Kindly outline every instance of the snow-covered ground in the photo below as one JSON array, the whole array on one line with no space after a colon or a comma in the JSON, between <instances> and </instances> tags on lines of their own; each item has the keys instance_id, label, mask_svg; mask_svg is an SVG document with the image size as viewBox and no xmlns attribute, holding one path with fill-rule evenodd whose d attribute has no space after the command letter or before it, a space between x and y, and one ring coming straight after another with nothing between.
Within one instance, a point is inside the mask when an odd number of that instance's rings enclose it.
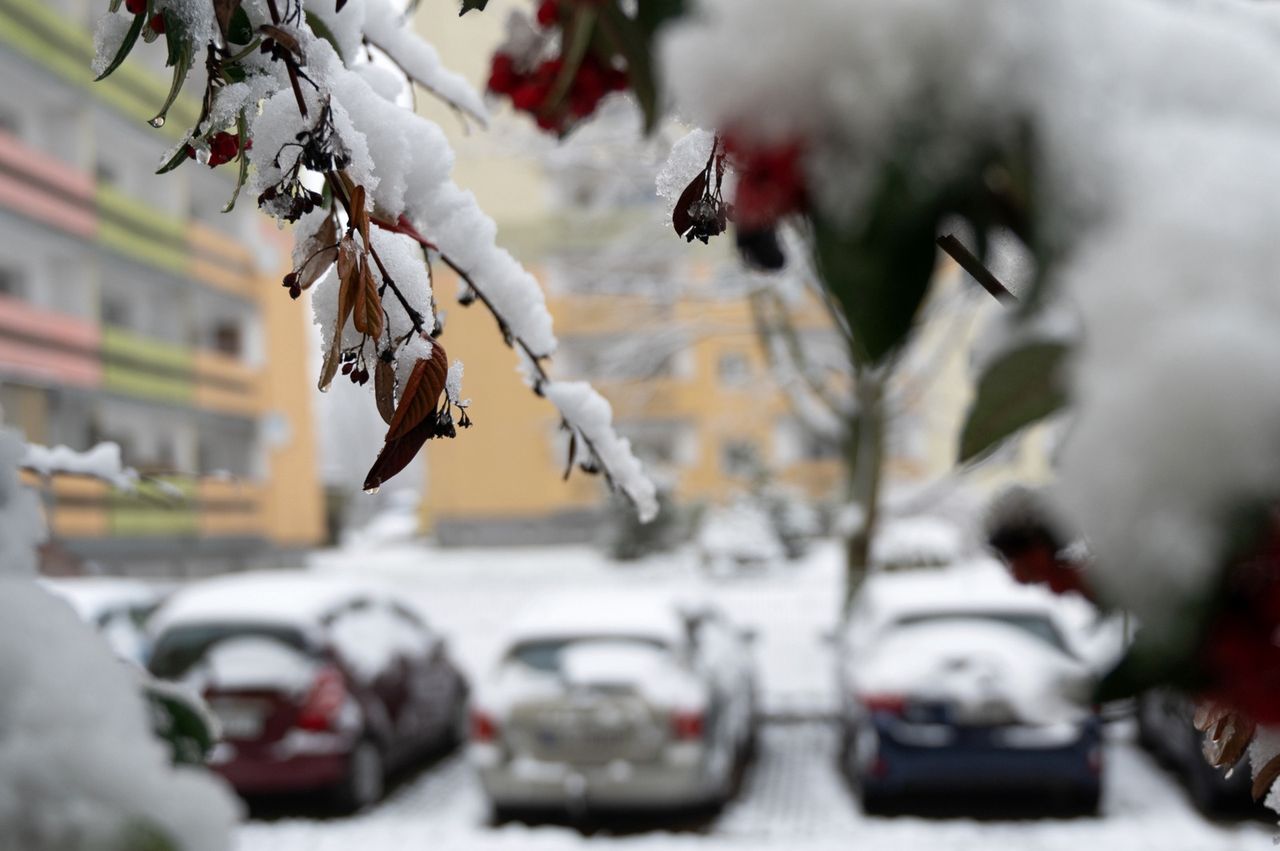
<instances>
[{"instance_id":1,"label":"snow-covered ground","mask_svg":"<svg viewBox=\"0 0 1280 851\"><path fill-rule=\"evenodd\" d=\"M350 819L287 818L242 826L238 851L386 851L415 848L467 851L514 848L547 851L609 845L625 851L662 848L748 851L767 849L987 849L1215 851L1270 847L1273 830L1261 822L1214 824L1192 811L1182 790L1133 743L1125 727L1114 731L1109 748L1101 818L983 821L910 817L870 818L862 815L835 767L836 734L822 721L767 724L762 734L760 755L736 801L700 830L674 833L661 831L588 837L564 826L488 825L485 800L463 756L453 755L407 782L377 809ZM838 596L840 560L838 548L823 545L801 564L774 572L716 582L703 578L690 559L675 557L634 566L611 566L590 550L577 548L511 551L440 551L406 545L389 551L324 553L313 560L315 570L350 571L391 579L449 636L454 655L474 677L490 664L505 625L524 607L556 589L646 588L711 589L729 612L758 631L757 654L766 708L776 715L819 712L830 707L831 661L822 636L832 625Z\"/></svg>"}]
</instances>

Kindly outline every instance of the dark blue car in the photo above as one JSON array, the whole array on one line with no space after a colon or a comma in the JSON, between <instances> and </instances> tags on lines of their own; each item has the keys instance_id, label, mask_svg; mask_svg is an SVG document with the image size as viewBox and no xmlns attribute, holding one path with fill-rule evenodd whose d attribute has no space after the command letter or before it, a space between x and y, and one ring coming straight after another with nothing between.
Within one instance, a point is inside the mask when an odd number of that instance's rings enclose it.
<instances>
[{"instance_id":1,"label":"dark blue car","mask_svg":"<svg viewBox=\"0 0 1280 851\"><path fill-rule=\"evenodd\" d=\"M841 649L844 742L843 761L868 812L1017 795L1058 810L1092 813L1097 811L1103 778L1101 718L1085 703L1093 676L1066 644L1054 601L1031 589L979 582L951 593L942 579L884 576L863 592L870 600L855 609Z\"/></svg>"}]
</instances>

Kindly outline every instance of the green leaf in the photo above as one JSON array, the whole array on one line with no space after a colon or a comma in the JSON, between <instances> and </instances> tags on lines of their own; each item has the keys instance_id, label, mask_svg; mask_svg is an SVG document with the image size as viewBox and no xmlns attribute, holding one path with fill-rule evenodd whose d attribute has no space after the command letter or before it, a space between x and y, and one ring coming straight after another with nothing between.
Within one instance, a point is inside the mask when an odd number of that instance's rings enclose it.
<instances>
[{"instance_id":1,"label":"green leaf","mask_svg":"<svg viewBox=\"0 0 1280 851\"><path fill-rule=\"evenodd\" d=\"M686 5L685 0L639 0L636 19L641 28L647 33L651 35L663 24L670 20L684 15L686 11Z\"/></svg>"},{"instance_id":2,"label":"green leaf","mask_svg":"<svg viewBox=\"0 0 1280 851\"><path fill-rule=\"evenodd\" d=\"M186 150L188 142L182 145L173 156L156 171L157 175L165 174L176 169L185 162L190 159Z\"/></svg>"},{"instance_id":3,"label":"green leaf","mask_svg":"<svg viewBox=\"0 0 1280 851\"><path fill-rule=\"evenodd\" d=\"M545 109L552 112L558 109L569 92L581 66L593 37L597 12L594 7L584 4L576 8L571 21L564 35L562 49L562 66L548 97Z\"/></svg>"},{"instance_id":4,"label":"green leaf","mask_svg":"<svg viewBox=\"0 0 1280 851\"><path fill-rule=\"evenodd\" d=\"M143 694L152 706L153 732L170 746L171 758L175 764L202 765L216 741L216 734L210 714L198 697L177 687L154 680L143 682Z\"/></svg>"},{"instance_id":5,"label":"green leaf","mask_svg":"<svg viewBox=\"0 0 1280 851\"><path fill-rule=\"evenodd\" d=\"M147 6L143 12L135 16L134 20L126 34L117 53L111 62L101 74L95 78L95 82L104 79L114 72L123 62L135 45L142 30L151 13L151 2L148 0Z\"/></svg>"},{"instance_id":6,"label":"green leaf","mask_svg":"<svg viewBox=\"0 0 1280 851\"><path fill-rule=\"evenodd\" d=\"M163 127L168 111L182 90L187 75L193 63L194 53L194 46L180 18L167 11L164 13L166 22L166 41L168 49L168 60L166 65L174 68L170 90L159 112L149 123L154 127Z\"/></svg>"},{"instance_id":7,"label":"green leaf","mask_svg":"<svg viewBox=\"0 0 1280 851\"><path fill-rule=\"evenodd\" d=\"M162 827L149 819L139 817L132 819L125 824L122 834L113 846L113 851L181 851L180 847Z\"/></svg>"},{"instance_id":8,"label":"green leaf","mask_svg":"<svg viewBox=\"0 0 1280 851\"><path fill-rule=\"evenodd\" d=\"M658 88L651 56L651 36L636 22L624 15L615 3L608 3L601 8L601 26L615 50L626 59L629 84L641 108L644 119L644 131L649 134L656 126L658 118Z\"/></svg>"},{"instance_id":9,"label":"green leaf","mask_svg":"<svg viewBox=\"0 0 1280 851\"><path fill-rule=\"evenodd\" d=\"M251 21L247 13L242 7L238 7L231 16L226 37L228 42L238 45L247 45L252 41L254 34ZM307 15L309 22L312 16L309 11Z\"/></svg>"},{"instance_id":10,"label":"green leaf","mask_svg":"<svg viewBox=\"0 0 1280 851\"><path fill-rule=\"evenodd\" d=\"M1055 412L1067 402L1062 371L1070 352L1070 347L1062 342L1032 342L1003 354L987 368L979 383L975 399L965 423L960 442L960 461L965 462L989 450L1017 431Z\"/></svg>"},{"instance_id":11,"label":"green leaf","mask_svg":"<svg viewBox=\"0 0 1280 851\"><path fill-rule=\"evenodd\" d=\"M468 12L473 10L480 11L484 11L489 0L462 0L459 16L465 15Z\"/></svg>"},{"instance_id":12,"label":"green leaf","mask_svg":"<svg viewBox=\"0 0 1280 851\"><path fill-rule=\"evenodd\" d=\"M249 163L246 145L248 140L247 133L247 123L242 111L237 119L237 127L239 143L238 154L239 168L236 185L231 198L221 211L227 213L233 209L239 194L247 180Z\"/></svg>"},{"instance_id":13,"label":"green leaf","mask_svg":"<svg viewBox=\"0 0 1280 851\"><path fill-rule=\"evenodd\" d=\"M935 203L914 193L903 168L891 163L883 172L882 184L868 208L869 217L857 232L818 216L813 218L813 245L816 264L824 283L843 309L852 331L854 356L865 365L880 363L906 343L933 276L936 256L935 236L939 213Z\"/></svg>"},{"instance_id":14,"label":"green leaf","mask_svg":"<svg viewBox=\"0 0 1280 851\"><path fill-rule=\"evenodd\" d=\"M329 42L340 60L345 61L338 43L336 37L322 19L311 10L306 10L305 17L308 25L316 35Z\"/></svg>"}]
</instances>

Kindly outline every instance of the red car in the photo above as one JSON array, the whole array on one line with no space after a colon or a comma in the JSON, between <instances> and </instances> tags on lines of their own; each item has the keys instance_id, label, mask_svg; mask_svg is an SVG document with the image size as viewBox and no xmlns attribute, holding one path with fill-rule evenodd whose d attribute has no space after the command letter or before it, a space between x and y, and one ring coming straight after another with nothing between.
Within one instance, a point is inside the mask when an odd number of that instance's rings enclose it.
<instances>
[{"instance_id":1,"label":"red car","mask_svg":"<svg viewBox=\"0 0 1280 851\"><path fill-rule=\"evenodd\" d=\"M313 791L328 793L339 807L353 811L380 799L388 771L457 743L466 729L468 685L448 656L443 639L401 601L377 585L297 571L242 574L203 581L174 594L150 622L154 639L149 668L157 677L181 681L203 694L220 723L223 735L209 762L241 795Z\"/></svg>"}]
</instances>

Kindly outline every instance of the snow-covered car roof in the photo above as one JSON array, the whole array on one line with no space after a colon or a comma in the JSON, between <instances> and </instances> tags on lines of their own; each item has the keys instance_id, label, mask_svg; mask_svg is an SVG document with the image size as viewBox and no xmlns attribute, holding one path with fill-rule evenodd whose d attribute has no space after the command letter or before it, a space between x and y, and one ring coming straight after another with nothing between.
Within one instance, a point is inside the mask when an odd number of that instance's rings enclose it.
<instances>
[{"instance_id":1,"label":"snow-covered car roof","mask_svg":"<svg viewBox=\"0 0 1280 851\"><path fill-rule=\"evenodd\" d=\"M159 609L150 622L150 628L156 634L177 624L200 623L261 623L282 624L308 629L320 626L324 618L336 609L357 599L385 599L389 595L379 584L346 577L323 576L301 570L255 571L254 572L222 576L200 581L177 592Z\"/></svg>"},{"instance_id":2,"label":"snow-covered car roof","mask_svg":"<svg viewBox=\"0 0 1280 851\"><path fill-rule=\"evenodd\" d=\"M141 581L114 577L66 577L41 579L40 584L52 593L68 602L82 619L89 622L95 622L104 614L115 609L130 608L143 608L157 604L163 596L159 590Z\"/></svg>"},{"instance_id":3,"label":"snow-covered car roof","mask_svg":"<svg viewBox=\"0 0 1280 851\"><path fill-rule=\"evenodd\" d=\"M933 613L1025 612L1042 614L1060 623L1064 618L1064 608L1071 605L1040 586L1019 585L998 564L977 564L937 569L920 569L897 572L873 573L860 590L855 605L855 619L864 620L863 626L876 626Z\"/></svg>"},{"instance_id":4,"label":"snow-covered car roof","mask_svg":"<svg viewBox=\"0 0 1280 851\"><path fill-rule=\"evenodd\" d=\"M683 611L689 611L693 601L677 600L674 596L644 591L627 590L612 592L575 592L541 599L531 604L513 624L507 634L506 645L511 646L531 640L608 636L645 637L671 644L679 644L686 636Z\"/></svg>"}]
</instances>

